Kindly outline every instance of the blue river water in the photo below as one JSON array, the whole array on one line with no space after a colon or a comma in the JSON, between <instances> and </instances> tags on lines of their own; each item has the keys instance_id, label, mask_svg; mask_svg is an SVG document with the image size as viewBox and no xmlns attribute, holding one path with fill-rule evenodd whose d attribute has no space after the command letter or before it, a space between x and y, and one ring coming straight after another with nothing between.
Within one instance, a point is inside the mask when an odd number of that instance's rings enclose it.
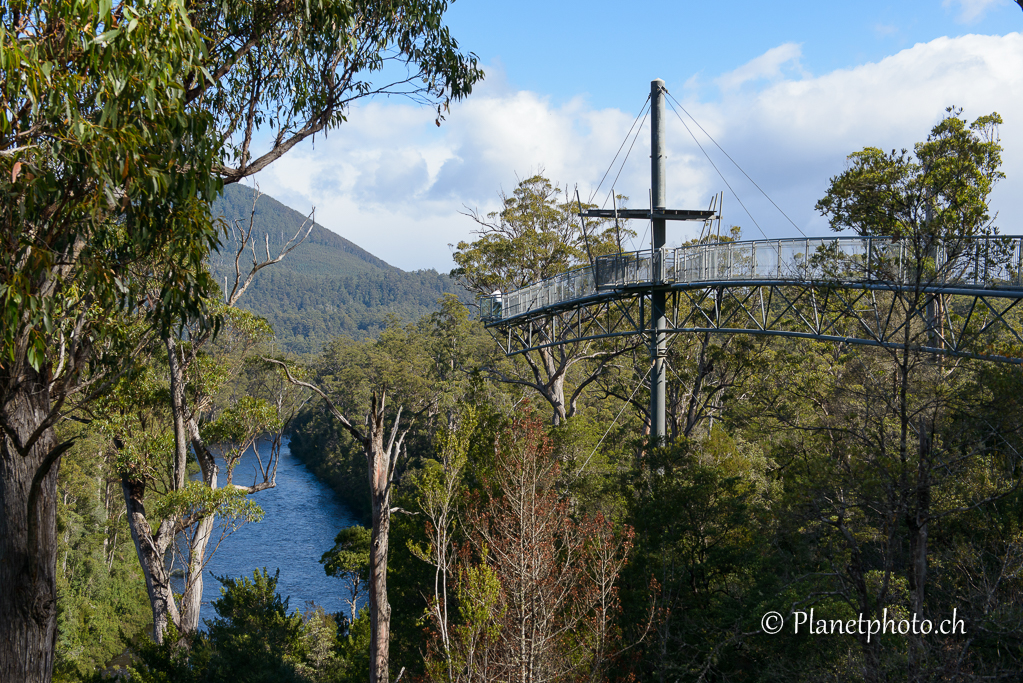
<instances>
[{"instance_id":1,"label":"blue river water","mask_svg":"<svg viewBox=\"0 0 1023 683\"><path fill-rule=\"evenodd\" d=\"M286 441L282 446L276 479L276 487L253 494L252 498L266 512L261 522L244 524L224 539L207 564L204 576L202 619L213 619L216 615L211 603L220 597L221 584L210 575L251 578L254 570L265 567L271 574L280 569L277 589L282 597L290 598L289 611L304 611L311 600L331 613L343 610L341 596L344 589L341 580L326 575L318 559L332 547L336 533L356 522L329 487L322 483L291 454ZM250 449L235 468L234 481L240 484L252 484L255 468L255 457ZM269 445L264 444L260 446L265 464ZM216 529L210 543L211 548L221 534ZM221 465L221 483L226 475Z\"/></svg>"}]
</instances>

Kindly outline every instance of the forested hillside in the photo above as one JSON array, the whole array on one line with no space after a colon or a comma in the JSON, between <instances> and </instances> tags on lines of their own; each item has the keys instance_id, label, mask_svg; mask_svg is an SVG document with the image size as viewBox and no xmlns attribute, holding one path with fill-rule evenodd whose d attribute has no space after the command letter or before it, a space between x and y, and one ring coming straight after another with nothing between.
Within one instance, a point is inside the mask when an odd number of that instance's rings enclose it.
<instances>
[{"instance_id":1,"label":"forested hillside","mask_svg":"<svg viewBox=\"0 0 1023 683\"><path fill-rule=\"evenodd\" d=\"M266 318L272 324L279 349L296 353L318 352L330 338L343 335L356 339L375 337L384 328L389 315L407 323L437 309L437 302L444 294L455 294L467 302L468 293L447 275L431 270L406 272L390 265L342 237L316 224L305 241L280 262L259 272L240 303L241 307ZM253 189L231 184L214 207L215 215L222 216L231 229L218 254L211 259L212 273L223 287L226 278L233 282L234 258L238 248L238 227L247 228L253 208ZM273 257L299 230L307 217L264 194L256 202L253 226L257 258L265 259L267 243ZM252 263L251 251L246 250L240 264L243 271Z\"/></svg>"}]
</instances>

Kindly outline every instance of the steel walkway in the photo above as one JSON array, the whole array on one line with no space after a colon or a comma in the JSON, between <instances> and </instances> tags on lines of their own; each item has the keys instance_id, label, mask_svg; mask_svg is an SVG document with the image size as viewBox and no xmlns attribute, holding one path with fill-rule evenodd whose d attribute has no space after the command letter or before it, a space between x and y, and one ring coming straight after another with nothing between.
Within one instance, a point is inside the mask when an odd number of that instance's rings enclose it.
<instances>
[{"instance_id":1,"label":"steel walkway","mask_svg":"<svg viewBox=\"0 0 1023 683\"><path fill-rule=\"evenodd\" d=\"M559 344L651 332L646 295L663 290L669 296L668 332L718 332L791 336L895 348L912 347L935 353L1023 363L1023 324L1016 308L1023 296L1023 236L945 239L939 244L879 237L834 237L703 243L668 249L639 251L595 258L594 266L581 267L521 289L480 298L481 317L488 327L504 332L508 355Z\"/></svg>"}]
</instances>

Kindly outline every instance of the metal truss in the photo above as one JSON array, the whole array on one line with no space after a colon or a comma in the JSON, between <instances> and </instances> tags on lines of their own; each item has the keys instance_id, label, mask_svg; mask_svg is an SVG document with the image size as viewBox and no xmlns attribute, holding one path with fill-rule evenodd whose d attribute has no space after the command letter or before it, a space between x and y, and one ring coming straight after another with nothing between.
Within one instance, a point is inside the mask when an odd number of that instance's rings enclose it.
<instances>
[{"instance_id":1,"label":"metal truss","mask_svg":"<svg viewBox=\"0 0 1023 683\"><path fill-rule=\"evenodd\" d=\"M507 356L515 355L534 350L565 344L572 344L616 337L631 336L642 333L646 324L647 302L641 294L591 297L587 304L551 309L527 319L519 319L505 326L499 323L488 325Z\"/></svg>"},{"instance_id":2,"label":"metal truss","mask_svg":"<svg viewBox=\"0 0 1023 683\"><path fill-rule=\"evenodd\" d=\"M782 336L896 349L911 349L926 353L1018 364L1023 364L1023 291L987 290L941 287L911 289L893 284L851 285L820 282L787 283L769 282L739 284L727 282L696 287L690 285L659 287L667 293L667 333L701 332ZM573 305L546 308L530 316L489 324L508 356L551 346L650 333L649 288L610 291Z\"/></svg>"}]
</instances>

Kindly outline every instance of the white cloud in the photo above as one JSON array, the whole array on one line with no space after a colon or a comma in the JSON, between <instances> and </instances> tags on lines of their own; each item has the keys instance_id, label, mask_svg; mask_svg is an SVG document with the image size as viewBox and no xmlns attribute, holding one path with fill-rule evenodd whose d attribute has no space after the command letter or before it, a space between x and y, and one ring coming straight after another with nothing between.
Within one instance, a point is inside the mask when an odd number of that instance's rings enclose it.
<instances>
[{"instance_id":1,"label":"white cloud","mask_svg":"<svg viewBox=\"0 0 1023 683\"><path fill-rule=\"evenodd\" d=\"M796 69L801 71L799 60L801 56L801 45L794 43L787 43L771 49L736 69L720 77L717 82L721 88L727 90L737 88L748 82L764 79L772 79L782 76L782 67L791 63Z\"/></svg>"},{"instance_id":2,"label":"white cloud","mask_svg":"<svg viewBox=\"0 0 1023 683\"><path fill-rule=\"evenodd\" d=\"M959 6L960 10L958 20L963 23L971 23L977 21L982 18L989 8L1000 5L1007 4L1008 0L943 0L943 6L947 8L953 5Z\"/></svg>"},{"instance_id":3,"label":"white cloud","mask_svg":"<svg viewBox=\"0 0 1023 683\"><path fill-rule=\"evenodd\" d=\"M478 89L468 100L455 106L441 129L434 127L431 110L393 101L377 102L352 110L348 123L325 139L291 152L258 177L262 190L301 211L315 204L318 221L400 268L451 268L449 243L469 238L474 223L460 213L466 206L488 210L496 208L498 190L512 191L516 180L542 167L552 180L579 185L585 199L611 163L637 112L591 108L582 97L558 103L534 93L512 90L498 78ZM831 176L843 170L846 155L869 144L887 149L907 147L924 138L949 104L961 105L970 118L997 110L1007 117L1002 130L1004 168L1008 177L992 195L1004 233L1023 233L1023 118L1014 114L1023 110L1023 35L1011 34L1003 37L971 35L922 43L877 62L818 76L782 75L782 66L798 62L798 45L784 44L719 79L721 93L712 100L701 90L689 100L684 87L672 90L688 110L802 228L822 235L828 228L812 208ZM711 194L726 187L670 109L668 113L668 201L673 208L705 208ZM768 236L793 235L796 231L689 121L688 123ZM649 182L648 126L640 136L616 188L631 196L631 206L646 205ZM741 224L748 239L761 234L726 189L725 222ZM669 239L678 241L696 226L673 226ZM774 80L759 87L734 87L764 76Z\"/></svg>"},{"instance_id":4,"label":"white cloud","mask_svg":"<svg viewBox=\"0 0 1023 683\"><path fill-rule=\"evenodd\" d=\"M1023 37L1013 33L1004 37L972 35L953 39L942 38L910 48L879 62L808 79L776 83L749 97L726 98L718 105L721 118L727 121L726 149L740 150L750 158L748 171L784 197L792 197L792 210L803 215L802 224L822 228L819 217L814 216L811 203L823 193L829 176L841 171L844 155L868 145L889 149L907 147L923 138L949 105L961 105L967 118L998 111L1009 117L1002 129L1005 169L1010 179L997 190L993 198L1004 209L1001 217L1016 221L1023 215L1017 194L1006 189L1018 185L1023 171L1023 122L1012 114L1023 110L1023 73L1015 66L1023 62ZM1003 220L1007 232L1023 232L1019 227Z\"/></svg>"},{"instance_id":5,"label":"white cloud","mask_svg":"<svg viewBox=\"0 0 1023 683\"><path fill-rule=\"evenodd\" d=\"M405 269L435 267L444 270L451 268L449 244L468 238L472 222L459 213L469 207L487 211L498 208L498 191L512 191L517 180L541 169L548 177L563 184L590 179L596 167L608 165L632 120L632 115L613 110L594 110L577 98L558 106L531 92L505 92L499 87L483 86L468 100L456 106L440 129L435 128L431 111L407 104L376 103L353 109L345 126L312 146L292 151L257 178L263 191L300 210L316 205L318 221L381 257Z\"/></svg>"}]
</instances>

